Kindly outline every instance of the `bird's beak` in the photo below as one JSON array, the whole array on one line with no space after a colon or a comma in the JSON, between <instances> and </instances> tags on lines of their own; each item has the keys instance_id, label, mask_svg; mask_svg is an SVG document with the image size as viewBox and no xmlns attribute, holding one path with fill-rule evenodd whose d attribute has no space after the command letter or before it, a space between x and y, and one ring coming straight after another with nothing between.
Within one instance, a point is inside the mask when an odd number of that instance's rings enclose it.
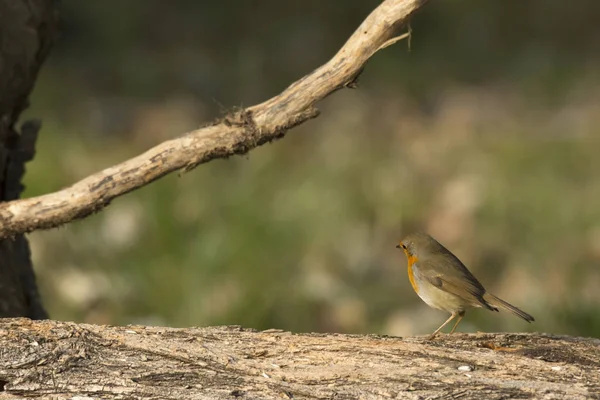
<instances>
[{"instance_id":1,"label":"bird's beak","mask_svg":"<svg viewBox=\"0 0 600 400\"><path fill-rule=\"evenodd\" d=\"M402 247L399 245L399 244L395 247L399 249Z\"/></svg>"}]
</instances>

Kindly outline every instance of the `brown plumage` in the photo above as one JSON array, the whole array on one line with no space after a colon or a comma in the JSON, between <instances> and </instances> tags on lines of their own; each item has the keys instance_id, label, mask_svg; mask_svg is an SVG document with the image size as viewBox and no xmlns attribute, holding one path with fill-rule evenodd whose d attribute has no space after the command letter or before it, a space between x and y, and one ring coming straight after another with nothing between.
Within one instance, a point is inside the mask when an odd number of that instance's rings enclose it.
<instances>
[{"instance_id":1,"label":"brown plumage","mask_svg":"<svg viewBox=\"0 0 600 400\"><path fill-rule=\"evenodd\" d=\"M397 247L402 249L408 258L408 274L412 287L422 300L431 307L452 313L450 318L439 327L429 338L433 338L444 326L458 316L458 319L450 333L454 332L458 324L464 316L466 309L483 307L495 312L500 308L511 312L528 322L535 321L532 316L514 306L487 292L483 286L457 257L428 234L424 233L413 233L404 238Z\"/></svg>"}]
</instances>

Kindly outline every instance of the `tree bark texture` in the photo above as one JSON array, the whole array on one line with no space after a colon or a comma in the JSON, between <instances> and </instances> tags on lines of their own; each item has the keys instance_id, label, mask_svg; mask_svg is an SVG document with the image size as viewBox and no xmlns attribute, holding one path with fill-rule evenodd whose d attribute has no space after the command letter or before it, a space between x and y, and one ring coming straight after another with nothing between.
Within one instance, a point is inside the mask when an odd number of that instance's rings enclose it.
<instances>
[{"instance_id":1,"label":"tree bark texture","mask_svg":"<svg viewBox=\"0 0 600 400\"><path fill-rule=\"evenodd\" d=\"M282 137L292 128L318 115L316 103L341 88L355 86L356 79L371 56L381 49L396 41L399 29L408 22L410 16L428 0L385 0L369 15L331 60L286 88L282 93L258 105L233 112L226 117L209 125L158 145L143 154L90 176L62 190L34 198L19 200L0 205L0 238L41 229L49 229L87 216L104 208L115 198L137 189L169 173L180 170L188 170L217 158L223 158L246 153L256 147Z\"/></svg>"},{"instance_id":2,"label":"tree bark texture","mask_svg":"<svg viewBox=\"0 0 600 400\"><path fill-rule=\"evenodd\" d=\"M25 163L33 158L35 151L35 143L40 126L39 121L26 121L18 130L16 126L21 113L28 105L28 97L34 85L38 72L48 53L55 35L57 22L55 0L0 0L0 201L6 202L18 199L23 189L21 181L25 170ZM37 319L48 317L40 301L31 262L28 242L22 234L16 234L13 238L0 241L0 317L25 316Z\"/></svg>"},{"instance_id":3,"label":"tree bark texture","mask_svg":"<svg viewBox=\"0 0 600 400\"><path fill-rule=\"evenodd\" d=\"M135 399L481 399L600 399L600 340L540 334L465 334L443 335L430 342L424 337L394 337L329 334L294 334L278 330L256 331L233 327L215 327L182 329L136 326L116 327L21 319L7 319L0 322L0 399L24 398Z\"/></svg>"}]
</instances>

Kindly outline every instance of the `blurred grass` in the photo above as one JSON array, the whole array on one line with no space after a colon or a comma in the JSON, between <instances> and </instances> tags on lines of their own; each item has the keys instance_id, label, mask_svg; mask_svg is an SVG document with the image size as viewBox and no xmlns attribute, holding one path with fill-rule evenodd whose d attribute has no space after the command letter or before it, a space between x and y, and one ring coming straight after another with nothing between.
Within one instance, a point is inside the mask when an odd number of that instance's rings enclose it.
<instances>
[{"instance_id":1,"label":"blurred grass","mask_svg":"<svg viewBox=\"0 0 600 400\"><path fill-rule=\"evenodd\" d=\"M498 6L469 4L470 14L434 3L412 25L417 28L411 52L399 45L376 56L365 69L359 91L341 91L320 104L323 115L291 131L286 138L239 157L211 162L183 175L174 174L116 200L103 212L61 228L30 234L36 270L45 302L53 318L111 324L143 323L175 326L229 324L300 331L374 332L403 335L428 333L447 317L426 307L409 287L404 256L393 247L402 236L414 230L427 230L458 255L490 291L536 316L531 326L509 315L470 311L460 330L539 331L600 336L600 318L595 311L600 303L600 180L598 74L592 51L597 44L593 34L567 62L547 65L546 61L570 53L562 47L548 49L551 34L543 24L521 29L522 40L513 54L506 28L495 19ZM219 113L222 104L237 105L264 99L325 60L362 18L358 9L330 26L333 10L313 7L323 13L290 15L262 1L252 13L258 18L267 8L278 15L278 37L267 24L254 33L240 24L222 47L212 47L204 36L193 50L193 35L210 28L222 33L217 23L196 28L187 8L206 7L188 2L147 2L145 12L158 22L162 16L172 25L159 26L137 16L126 17L108 32L102 30L111 14L79 2L65 1L66 35L40 77L28 114L44 118L36 159L28 165L25 197L48 193L137 154L166 139L197 127ZM243 18L243 9L210 8L208 19Z\"/></svg>"},{"instance_id":2,"label":"blurred grass","mask_svg":"<svg viewBox=\"0 0 600 400\"><path fill-rule=\"evenodd\" d=\"M104 211L88 219L48 232L31 234L36 266L46 302L54 318L123 324L137 322L173 325L238 324L259 328L278 327L299 331L385 332L399 334L424 333L443 317L424 308L407 283L404 256L393 249L396 241L412 229L426 229L452 248L492 291L534 314L538 320L532 327L507 315L498 316L480 311L472 312L467 321L481 329L553 330L592 335L599 332L587 309L597 302L600 214L596 205L600 190L595 174L599 167L596 136L551 139L485 126L480 134L470 133L468 127L479 116L477 103L465 109L474 114L455 121L443 111L437 116L396 114L397 130L374 132L369 127L379 108L376 96L365 102L365 94L347 92L330 99L321 118L293 131L283 140L251 152L248 156L213 162L181 176L173 175L117 200ZM43 193L84 177L98 165L107 166L126 158L127 141L90 139L75 135L63 142L51 138L69 133L47 129L40 139L38 157L28 170L26 196ZM75 271L82 271L91 292L71 300ZM526 120L511 123L524 126L537 125ZM403 312L416 320L407 322Z\"/></svg>"}]
</instances>

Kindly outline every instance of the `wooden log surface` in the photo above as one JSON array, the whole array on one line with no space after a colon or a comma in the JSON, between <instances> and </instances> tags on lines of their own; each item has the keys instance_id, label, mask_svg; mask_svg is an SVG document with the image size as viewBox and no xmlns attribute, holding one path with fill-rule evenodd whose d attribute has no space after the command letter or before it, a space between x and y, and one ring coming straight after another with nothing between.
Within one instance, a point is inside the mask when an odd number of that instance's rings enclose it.
<instances>
[{"instance_id":1,"label":"wooden log surface","mask_svg":"<svg viewBox=\"0 0 600 400\"><path fill-rule=\"evenodd\" d=\"M137 326L116 327L21 319L0 320L0 399L26 398L181 399L525 399L600 399L600 340L541 334L493 334L485 333L444 335L432 342L423 337L396 337L331 334L295 334L278 330L258 331L234 327L214 327L181 329Z\"/></svg>"}]
</instances>

